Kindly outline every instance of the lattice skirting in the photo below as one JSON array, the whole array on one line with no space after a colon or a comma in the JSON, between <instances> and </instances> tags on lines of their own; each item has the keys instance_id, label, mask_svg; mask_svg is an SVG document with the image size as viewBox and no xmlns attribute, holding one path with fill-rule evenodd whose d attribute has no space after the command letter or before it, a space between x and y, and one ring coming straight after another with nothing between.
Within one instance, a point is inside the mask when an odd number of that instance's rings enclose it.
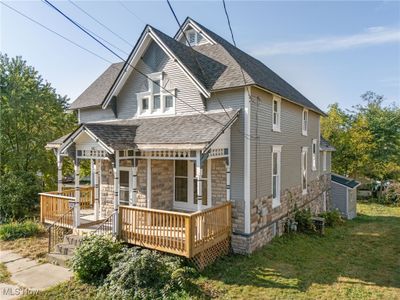
<instances>
[{"instance_id":1,"label":"lattice skirting","mask_svg":"<svg viewBox=\"0 0 400 300\"><path fill-rule=\"evenodd\" d=\"M203 270L206 266L210 265L215 262L215 260L222 256L229 254L231 247L230 238L228 238L223 240L211 247L193 257L189 259L195 266L198 270Z\"/></svg>"}]
</instances>

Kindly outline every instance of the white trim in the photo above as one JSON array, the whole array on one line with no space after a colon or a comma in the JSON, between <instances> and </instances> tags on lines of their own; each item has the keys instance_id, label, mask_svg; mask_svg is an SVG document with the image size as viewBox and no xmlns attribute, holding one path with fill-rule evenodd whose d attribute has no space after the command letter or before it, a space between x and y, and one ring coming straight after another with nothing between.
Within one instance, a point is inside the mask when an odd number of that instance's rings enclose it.
<instances>
[{"instance_id":1,"label":"white trim","mask_svg":"<svg viewBox=\"0 0 400 300\"><path fill-rule=\"evenodd\" d=\"M302 147L301 156L301 182L302 194L305 195L307 194L308 176L308 147ZM305 184L305 189L303 186L303 178L305 172L305 177L306 181ZM303 157L305 154L305 158Z\"/></svg>"},{"instance_id":2,"label":"white trim","mask_svg":"<svg viewBox=\"0 0 400 300\"><path fill-rule=\"evenodd\" d=\"M327 171L327 151L322 151L323 153L323 171Z\"/></svg>"},{"instance_id":3,"label":"white trim","mask_svg":"<svg viewBox=\"0 0 400 300\"><path fill-rule=\"evenodd\" d=\"M308 135L309 119L309 113L308 109L304 108L303 109L301 117L302 121L301 123L302 125L302 134L303 136L307 136ZM303 117L306 115L306 118Z\"/></svg>"},{"instance_id":4,"label":"white trim","mask_svg":"<svg viewBox=\"0 0 400 300\"><path fill-rule=\"evenodd\" d=\"M184 31L185 32L187 27L190 25L190 26L204 37L207 41L213 45L217 44L210 36L200 29L194 21L189 18L187 18L178 31L175 35L174 38L179 41L182 37Z\"/></svg>"},{"instance_id":5,"label":"white trim","mask_svg":"<svg viewBox=\"0 0 400 300\"><path fill-rule=\"evenodd\" d=\"M281 130L281 97L279 97L275 95L273 95L272 100L272 130L276 132L280 132ZM275 108L274 104L276 100L277 104L277 113L276 111L277 119L276 117L277 121L276 125L274 122Z\"/></svg>"},{"instance_id":6,"label":"white trim","mask_svg":"<svg viewBox=\"0 0 400 300\"><path fill-rule=\"evenodd\" d=\"M147 159L147 193L146 197L147 201L147 208L151 208L151 201L152 183L152 176L151 171L152 173L151 164L151 159Z\"/></svg>"},{"instance_id":7,"label":"white trim","mask_svg":"<svg viewBox=\"0 0 400 300\"><path fill-rule=\"evenodd\" d=\"M272 146L271 157L271 184L272 190L273 191L274 187L273 186L273 179L275 175L277 177L276 198L272 197L272 208L280 207L281 201L281 157L282 145L274 145ZM275 152L277 155L277 173L278 174L274 175L274 163L273 158ZM273 192L272 192L272 196L273 196Z\"/></svg>"},{"instance_id":8,"label":"white trim","mask_svg":"<svg viewBox=\"0 0 400 300\"><path fill-rule=\"evenodd\" d=\"M250 174L251 176L250 167L250 161L251 157L250 148L250 143L251 125L250 120L251 106L250 99L251 87L247 88L244 88L244 129L245 133L244 138L244 196L245 212L244 217L245 225L244 232L249 235L251 228L251 221L250 200Z\"/></svg>"},{"instance_id":9,"label":"white trim","mask_svg":"<svg viewBox=\"0 0 400 300\"><path fill-rule=\"evenodd\" d=\"M317 139L313 139L312 142L312 149L311 147L312 153L312 171L316 171L317 169Z\"/></svg>"}]
</instances>

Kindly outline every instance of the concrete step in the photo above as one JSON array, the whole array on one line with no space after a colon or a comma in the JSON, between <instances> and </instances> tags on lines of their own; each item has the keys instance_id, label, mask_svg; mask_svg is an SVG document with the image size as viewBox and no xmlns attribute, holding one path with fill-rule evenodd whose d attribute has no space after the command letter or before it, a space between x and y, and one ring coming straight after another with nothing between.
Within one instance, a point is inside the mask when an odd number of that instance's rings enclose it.
<instances>
[{"instance_id":1,"label":"concrete step","mask_svg":"<svg viewBox=\"0 0 400 300\"><path fill-rule=\"evenodd\" d=\"M76 246L68 243L60 243L62 244L57 244L55 248L56 248L57 252L61 253L60 254L72 256L76 248Z\"/></svg>"},{"instance_id":2,"label":"concrete step","mask_svg":"<svg viewBox=\"0 0 400 300\"><path fill-rule=\"evenodd\" d=\"M76 247L80 246L84 237L83 236L71 234L72 235L66 235L64 238L64 243L66 243L72 245Z\"/></svg>"},{"instance_id":3,"label":"concrete step","mask_svg":"<svg viewBox=\"0 0 400 300\"><path fill-rule=\"evenodd\" d=\"M69 267L68 264L68 263L71 258L71 256L58 253L48 253L47 255L47 259L50 263L64 267Z\"/></svg>"}]
</instances>

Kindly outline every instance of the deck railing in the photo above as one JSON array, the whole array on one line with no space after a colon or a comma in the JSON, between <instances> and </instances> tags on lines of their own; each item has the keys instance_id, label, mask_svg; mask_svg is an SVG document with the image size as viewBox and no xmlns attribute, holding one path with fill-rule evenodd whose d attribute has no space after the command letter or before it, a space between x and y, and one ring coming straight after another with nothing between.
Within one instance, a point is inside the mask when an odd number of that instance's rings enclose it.
<instances>
[{"instance_id":1,"label":"deck railing","mask_svg":"<svg viewBox=\"0 0 400 300\"><path fill-rule=\"evenodd\" d=\"M61 192L55 191L44 193L40 193L41 215L41 222L50 221L55 221L67 212L71 207L70 202L75 202L75 189L66 189ZM94 187L88 186L90 187L80 187L80 209L88 209L93 208L94 202ZM72 225L72 219L70 225Z\"/></svg>"},{"instance_id":2,"label":"deck railing","mask_svg":"<svg viewBox=\"0 0 400 300\"><path fill-rule=\"evenodd\" d=\"M190 258L221 241L229 237L231 232L231 204L226 202L200 212L192 213L185 213L144 208L127 206L120 206L119 210L120 238L125 241L132 244L184 256Z\"/></svg>"}]
</instances>

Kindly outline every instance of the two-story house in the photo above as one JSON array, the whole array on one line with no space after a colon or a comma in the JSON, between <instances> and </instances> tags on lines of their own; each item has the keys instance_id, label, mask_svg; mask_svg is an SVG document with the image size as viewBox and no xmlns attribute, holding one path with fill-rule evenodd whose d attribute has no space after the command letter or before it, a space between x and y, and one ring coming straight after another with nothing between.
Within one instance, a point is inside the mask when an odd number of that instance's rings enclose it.
<instances>
[{"instance_id":1,"label":"two-story house","mask_svg":"<svg viewBox=\"0 0 400 300\"><path fill-rule=\"evenodd\" d=\"M108 228L130 243L190 257L226 248L230 242L234 252L250 253L284 232L285 222L295 208L310 208L315 213L326 210L330 197L330 153L333 149L320 136L320 119L324 114L318 107L261 62L237 48L215 33L188 17L173 38L150 26L146 26L126 62L113 64L72 103L71 110L77 111L80 125L74 132L48 144L57 153L59 173L59 191L42 195L42 220L55 223L70 212L70 218L64 217L63 222L74 228L89 228L95 224ZM66 156L73 158L75 166L75 191L62 191L61 174L62 160ZM92 188L79 187L79 161L89 158L92 166ZM85 215L89 211L92 219Z\"/></svg>"}]
</instances>

